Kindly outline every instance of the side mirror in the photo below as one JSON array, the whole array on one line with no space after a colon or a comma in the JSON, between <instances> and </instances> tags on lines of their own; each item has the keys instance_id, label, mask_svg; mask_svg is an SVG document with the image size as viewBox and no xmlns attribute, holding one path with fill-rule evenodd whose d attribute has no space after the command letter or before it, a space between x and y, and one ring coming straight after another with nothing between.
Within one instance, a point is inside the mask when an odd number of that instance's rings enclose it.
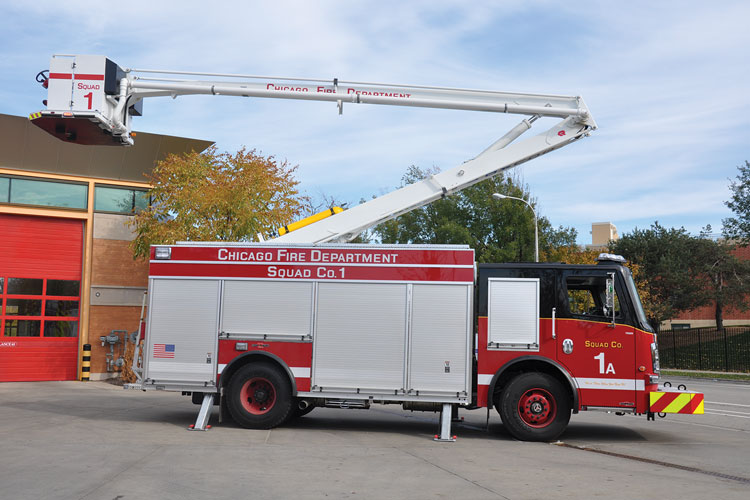
<instances>
[{"instance_id":1,"label":"side mirror","mask_svg":"<svg viewBox=\"0 0 750 500\"><path fill-rule=\"evenodd\" d=\"M606 281L606 310L604 314L611 313L611 320L612 318L611 327L614 328L615 326L615 303L614 280L614 273L609 273L608 272L609 276Z\"/></svg>"}]
</instances>

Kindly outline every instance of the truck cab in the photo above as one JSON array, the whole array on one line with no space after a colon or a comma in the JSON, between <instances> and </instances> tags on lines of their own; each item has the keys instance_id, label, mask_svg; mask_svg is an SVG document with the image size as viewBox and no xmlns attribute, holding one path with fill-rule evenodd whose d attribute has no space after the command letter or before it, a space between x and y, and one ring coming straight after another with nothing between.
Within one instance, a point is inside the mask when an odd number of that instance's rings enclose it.
<instances>
[{"instance_id":1,"label":"truck cab","mask_svg":"<svg viewBox=\"0 0 750 500\"><path fill-rule=\"evenodd\" d=\"M527 438L541 434L567 423L570 411L598 409L621 412L645 413L649 411L648 392L657 390L658 362L655 333L648 323L630 271L624 264L624 259L603 255L597 265L574 265L551 263L478 264L477 292L478 344L477 348L478 378L478 406L497 407L505 422L511 415L504 415L502 398L507 398L511 384L524 373L543 373L549 380L538 380L527 392L542 403L540 413L521 413L519 434ZM528 433L522 433L523 426L528 427Z\"/></svg>"}]
</instances>

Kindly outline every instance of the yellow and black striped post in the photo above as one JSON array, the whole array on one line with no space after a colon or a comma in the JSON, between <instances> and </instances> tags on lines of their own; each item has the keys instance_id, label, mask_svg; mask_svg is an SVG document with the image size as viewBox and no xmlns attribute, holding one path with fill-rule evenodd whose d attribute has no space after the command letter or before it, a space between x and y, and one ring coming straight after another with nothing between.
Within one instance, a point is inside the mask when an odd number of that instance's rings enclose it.
<instances>
[{"instance_id":1,"label":"yellow and black striped post","mask_svg":"<svg viewBox=\"0 0 750 500\"><path fill-rule=\"evenodd\" d=\"M91 344L83 344L83 350L81 374L81 381L90 381L90 373L91 351Z\"/></svg>"}]
</instances>

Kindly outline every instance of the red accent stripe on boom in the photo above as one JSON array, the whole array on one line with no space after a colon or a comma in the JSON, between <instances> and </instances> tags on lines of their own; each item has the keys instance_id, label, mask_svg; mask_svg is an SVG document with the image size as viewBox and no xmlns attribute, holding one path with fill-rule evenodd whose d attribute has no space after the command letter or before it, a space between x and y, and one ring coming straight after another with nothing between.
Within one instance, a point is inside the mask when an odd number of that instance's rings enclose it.
<instances>
[{"instance_id":1,"label":"red accent stripe on boom","mask_svg":"<svg viewBox=\"0 0 750 500\"><path fill-rule=\"evenodd\" d=\"M76 74L75 77L76 80L93 80L104 81L104 75L90 74ZM49 76L50 79L61 79L68 80L73 79L73 74L69 73L50 73Z\"/></svg>"},{"instance_id":2,"label":"red accent stripe on boom","mask_svg":"<svg viewBox=\"0 0 750 500\"><path fill-rule=\"evenodd\" d=\"M103 81L104 79L104 75L90 74L76 74L75 77L76 80L98 80Z\"/></svg>"}]
</instances>

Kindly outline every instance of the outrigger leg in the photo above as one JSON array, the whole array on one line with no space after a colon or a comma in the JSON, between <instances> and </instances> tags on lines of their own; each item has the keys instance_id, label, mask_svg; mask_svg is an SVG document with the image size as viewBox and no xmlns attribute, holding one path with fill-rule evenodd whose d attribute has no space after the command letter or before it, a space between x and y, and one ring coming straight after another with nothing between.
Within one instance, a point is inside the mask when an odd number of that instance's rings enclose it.
<instances>
[{"instance_id":1,"label":"outrigger leg","mask_svg":"<svg viewBox=\"0 0 750 500\"><path fill-rule=\"evenodd\" d=\"M442 410L440 420L440 434L434 437L434 441L447 442L456 442L456 436L451 436L451 423L453 411L453 405L449 403L444 403L442 406Z\"/></svg>"},{"instance_id":2,"label":"outrigger leg","mask_svg":"<svg viewBox=\"0 0 750 500\"><path fill-rule=\"evenodd\" d=\"M204 393L204 397L195 424L190 426L189 430L198 431L203 431L207 430L207 425L210 418L212 408L215 394L211 393Z\"/></svg>"}]
</instances>

